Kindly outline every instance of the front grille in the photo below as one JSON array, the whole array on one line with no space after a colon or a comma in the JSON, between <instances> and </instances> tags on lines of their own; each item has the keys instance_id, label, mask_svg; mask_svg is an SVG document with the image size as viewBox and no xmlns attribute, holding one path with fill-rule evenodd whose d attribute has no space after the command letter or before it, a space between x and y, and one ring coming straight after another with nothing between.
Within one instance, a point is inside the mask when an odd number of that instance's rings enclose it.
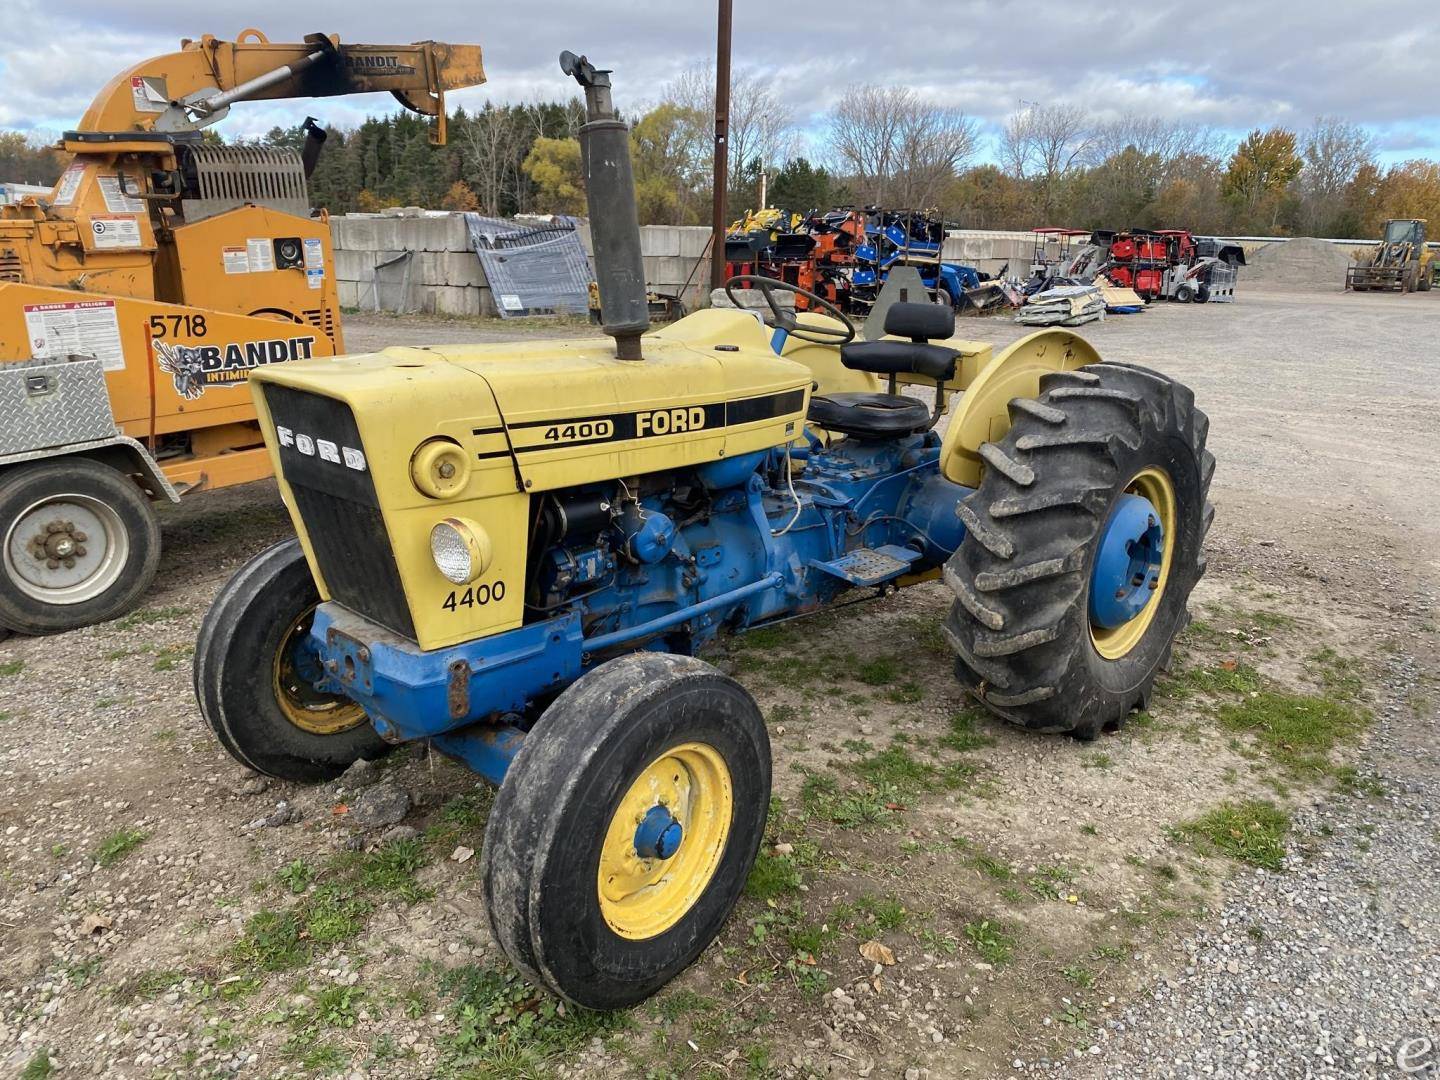
<instances>
[{"instance_id":1,"label":"front grille","mask_svg":"<svg viewBox=\"0 0 1440 1080\"><path fill-rule=\"evenodd\" d=\"M0 281L15 282L24 282L23 265L19 254L16 250L7 248L0 251Z\"/></svg>"},{"instance_id":2,"label":"front grille","mask_svg":"<svg viewBox=\"0 0 1440 1080\"><path fill-rule=\"evenodd\" d=\"M266 385L263 392L279 437L281 467L326 585L333 599L356 613L414 641L414 627L356 422L348 406L337 400L281 386ZM346 462L358 462L364 467L356 468Z\"/></svg>"}]
</instances>

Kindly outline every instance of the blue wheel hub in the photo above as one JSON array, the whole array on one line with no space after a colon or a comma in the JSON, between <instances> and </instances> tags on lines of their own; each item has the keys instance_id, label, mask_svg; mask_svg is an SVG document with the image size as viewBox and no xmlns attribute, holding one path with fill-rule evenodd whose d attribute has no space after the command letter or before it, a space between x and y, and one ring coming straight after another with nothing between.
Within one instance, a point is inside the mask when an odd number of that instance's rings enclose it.
<instances>
[{"instance_id":1,"label":"blue wheel hub","mask_svg":"<svg viewBox=\"0 0 1440 1080\"><path fill-rule=\"evenodd\" d=\"M683 838L683 827L662 804L650 808L636 829L635 838L636 853L639 857L649 859L653 858L668 859L677 852Z\"/></svg>"},{"instance_id":2,"label":"blue wheel hub","mask_svg":"<svg viewBox=\"0 0 1440 1080\"><path fill-rule=\"evenodd\" d=\"M1137 616L1151 599L1158 586L1164 548L1164 533L1157 510L1145 497L1125 493L1116 505L1099 544L1091 579L1089 611L1092 624L1107 630L1121 626Z\"/></svg>"}]
</instances>

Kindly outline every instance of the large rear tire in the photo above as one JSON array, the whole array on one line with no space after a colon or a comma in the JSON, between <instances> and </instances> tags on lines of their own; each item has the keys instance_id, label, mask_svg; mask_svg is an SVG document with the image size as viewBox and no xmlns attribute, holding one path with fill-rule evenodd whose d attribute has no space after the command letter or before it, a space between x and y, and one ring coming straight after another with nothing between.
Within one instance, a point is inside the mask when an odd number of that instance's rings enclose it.
<instances>
[{"instance_id":1,"label":"large rear tire","mask_svg":"<svg viewBox=\"0 0 1440 1080\"><path fill-rule=\"evenodd\" d=\"M67 457L17 466L0 480L0 624L14 631L35 635L56 633L113 619L132 609L152 584L159 564L162 534L149 500L130 479L112 467L87 458Z\"/></svg>"},{"instance_id":2,"label":"large rear tire","mask_svg":"<svg viewBox=\"0 0 1440 1080\"><path fill-rule=\"evenodd\" d=\"M532 981L579 1005L595 1009L622 1009L650 996L692 963L712 942L740 896L762 840L770 796L771 764L768 737L758 706L739 684L697 659L667 654L636 653L600 665L565 690L541 716L511 765L489 819L482 858L488 912L493 933L509 959Z\"/></svg>"},{"instance_id":3,"label":"large rear tire","mask_svg":"<svg viewBox=\"0 0 1440 1080\"><path fill-rule=\"evenodd\" d=\"M374 730L360 706L346 697L315 691L307 667L315 661L306 648L310 622L320 599L298 540L276 544L253 558L224 586L205 617L197 641L193 670L194 686L201 715L228 753L246 768L280 779L308 783L334 779L358 759L381 757L391 748Z\"/></svg>"},{"instance_id":4,"label":"large rear tire","mask_svg":"<svg viewBox=\"0 0 1440 1080\"><path fill-rule=\"evenodd\" d=\"M1205 446L1208 423L1187 387L1155 372L1127 365L1105 363L1042 377L1039 399L1018 399L1010 404L1011 430L1001 441L981 448L986 467L979 489L959 507L968 535L945 569L946 581L958 597L944 628L958 656L958 677L988 709L1027 729L1093 738L1147 705L1156 675L1169 660L1174 639L1188 622L1187 601L1205 566L1201 545L1214 513L1206 498L1216 462ZM1125 571L1120 588L1095 567L1109 530L1136 501L1134 495L1150 502L1155 559L1133 584ZM1110 592L1128 604L1124 621L1108 620L1096 612ZM1095 582L1109 582L1106 594L1091 595Z\"/></svg>"}]
</instances>

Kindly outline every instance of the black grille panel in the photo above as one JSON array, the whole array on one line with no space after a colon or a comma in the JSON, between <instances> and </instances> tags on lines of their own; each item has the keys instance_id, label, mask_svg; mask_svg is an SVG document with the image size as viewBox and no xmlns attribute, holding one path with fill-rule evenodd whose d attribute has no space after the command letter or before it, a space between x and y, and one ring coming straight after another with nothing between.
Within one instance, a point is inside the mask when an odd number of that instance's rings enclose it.
<instances>
[{"instance_id":1,"label":"black grille panel","mask_svg":"<svg viewBox=\"0 0 1440 1080\"><path fill-rule=\"evenodd\" d=\"M281 466L326 585L334 601L414 641L415 631L357 426L349 407L337 400L269 384L263 392L279 437ZM319 450L322 440L336 449L339 461L328 460ZM342 453L347 449L361 453L364 468L353 468L353 458Z\"/></svg>"}]
</instances>

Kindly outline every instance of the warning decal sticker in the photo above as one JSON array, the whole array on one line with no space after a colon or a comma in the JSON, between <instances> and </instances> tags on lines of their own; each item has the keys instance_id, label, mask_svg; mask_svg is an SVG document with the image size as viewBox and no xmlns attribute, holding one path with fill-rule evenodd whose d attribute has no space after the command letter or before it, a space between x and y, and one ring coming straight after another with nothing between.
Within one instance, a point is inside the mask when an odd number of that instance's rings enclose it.
<instances>
[{"instance_id":1,"label":"warning decal sticker","mask_svg":"<svg viewBox=\"0 0 1440 1080\"><path fill-rule=\"evenodd\" d=\"M118 176L97 176L96 180L101 190L107 209L110 213L141 213L146 211L144 201L122 193Z\"/></svg>"},{"instance_id":2,"label":"warning decal sticker","mask_svg":"<svg viewBox=\"0 0 1440 1080\"><path fill-rule=\"evenodd\" d=\"M268 238L248 238L247 243L247 254L249 265L249 272L254 273L258 272L273 271L275 268L272 241Z\"/></svg>"},{"instance_id":3,"label":"warning decal sticker","mask_svg":"<svg viewBox=\"0 0 1440 1080\"><path fill-rule=\"evenodd\" d=\"M101 300L31 305L24 306L23 311L32 357L36 359L62 358L71 355L88 355L100 360L106 371L122 370L126 364L121 344L115 300Z\"/></svg>"},{"instance_id":4,"label":"warning decal sticker","mask_svg":"<svg viewBox=\"0 0 1440 1080\"><path fill-rule=\"evenodd\" d=\"M142 247L142 237L138 218L132 215L96 215L91 218L91 229L94 247L99 250L114 249L137 249Z\"/></svg>"},{"instance_id":5,"label":"warning decal sticker","mask_svg":"<svg viewBox=\"0 0 1440 1080\"><path fill-rule=\"evenodd\" d=\"M249 262L246 248L238 246L228 246L221 249L224 271L228 275L249 273Z\"/></svg>"},{"instance_id":6,"label":"warning decal sticker","mask_svg":"<svg viewBox=\"0 0 1440 1080\"><path fill-rule=\"evenodd\" d=\"M69 166L59 179L52 201L52 205L59 206L70 205L74 200L85 173L85 165L76 163Z\"/></svg>"},{"instance_id":7,"label":"warning decal sticker","mask_svg":"<svg viewBox=\"0 0 1440 1080\"><path fill-rule=\"evenodd\" d=\"M139 76L132 76L130 81L133 107L137 112L150 113L163 113L168 106L168 96L165 91L165 79Z\"/></svg>"}]
</instances>

